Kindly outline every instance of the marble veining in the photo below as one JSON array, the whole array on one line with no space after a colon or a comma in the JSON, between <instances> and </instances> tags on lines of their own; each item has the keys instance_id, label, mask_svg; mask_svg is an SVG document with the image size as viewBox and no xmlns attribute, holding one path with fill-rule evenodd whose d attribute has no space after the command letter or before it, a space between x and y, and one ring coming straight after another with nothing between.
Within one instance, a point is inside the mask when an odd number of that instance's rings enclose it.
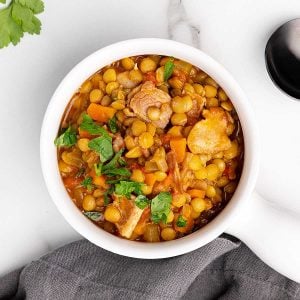
<instances>
[{"instance_id":1,"label":"marble veining","mask_svg":"<svg viewBox=\"0 0 300 300\"><path fill-rule=\"evenodd\" d=\"M180 0L170 0L168 7L167 15L168 21L168 38L189 44L197 48L200 48L200 36L199 38L200 32L199 25L195 24L191 21L187 15L184 5L184 1Z\"/></svg>"}]
</instances>

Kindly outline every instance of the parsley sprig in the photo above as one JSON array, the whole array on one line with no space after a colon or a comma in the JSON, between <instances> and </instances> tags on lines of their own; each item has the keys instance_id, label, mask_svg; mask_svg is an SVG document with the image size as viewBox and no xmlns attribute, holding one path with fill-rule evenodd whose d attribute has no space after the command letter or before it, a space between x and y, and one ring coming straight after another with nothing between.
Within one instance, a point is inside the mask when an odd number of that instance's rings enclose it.
<instances>
[{"instance_id":1,"label":"parsley sprig","mask_svg":"<svg viewBox=\"0 0 300 300\"><path fill-rule=\"evenodd\" d=\"M42 0L12 0L10 4L5 8L0 11L0 48L3 48L7 46L11 43L14 45L18 44L26 32L30 34L40 34L41 28L41 22L35 15L44 12L44 4ZM1 3L6 3L6 0L0 0Z\"/></svg>"}]
</instances>

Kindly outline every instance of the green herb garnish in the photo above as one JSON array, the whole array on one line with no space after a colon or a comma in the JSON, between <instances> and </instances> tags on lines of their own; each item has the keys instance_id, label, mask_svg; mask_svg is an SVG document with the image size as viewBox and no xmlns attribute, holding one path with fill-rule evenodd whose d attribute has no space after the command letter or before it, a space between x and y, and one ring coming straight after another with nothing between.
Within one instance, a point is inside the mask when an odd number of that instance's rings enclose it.
<instances>
[{"instance_id":1,"label":"green herb garnish","mask_svg":"<svg viewBox=\"0 0 300 300\"><path fill-rule=\"evenodd\" d=\"M101 176L102 172L103 163L99 162L97 165L95 162L94 167L94 169L97 176Z\"/></svg>"},{"instance_id":2,"label":"green herb garnish","mask_svg":"<svg viewBox=\"0 0 300 300\"><path fill-rule=\"evenodd\" d=\"M138 182L122 180L115 184L115 193L118 195L122 195L129 199L130 199L131 193L135 193L137 195L142 195L141 188L143 184Z\"/></svg>"},{"instance_id":3,"label":"green herb garnish","mask_svg":"<svg viewBox=\"0 0 300 300\"><path fill-rule=\"evenodd\" d=\"M93 191L91 190L95 187L94 186L92 182L93 181L92 177L86 177L81 183L81 185L87 189L89 191Z\"/></svg>"},{"instance_id":4,"label":"green herb garnish","mask_svg":"<svg viewBox=\"0 0 300 300\"><path fill-rule=\"evenodd\" d=\"M113 117L113 118L108 121L108 126L111 132L114 133L118 132L119 129L116 120L117 122L116 116Z\"/></svg>"},{"instance_id":5,"label":"green herb garnish","mask_svg":"<svg viewBox=\"0 0 300 300\"><path fill-rule=\"evenodd\" d=\"M77 136L75 131L70 125L65 131L65 132L55 139L54 144L58 147L70 147L77 143Z\"/></svg>"},{"instance_id":6,"label":"green herb garnish","mask_svg":"<svg viewBox=\"0 0 300 300\"><path fill-rule=\"evenodd\" d=\"M101 126L94 122L92 118L89 115L85 114L84 113L82 122L80 125L80 129L87 131L89 134L94 135L100 135L109 137L109 135L107 131Z\"/></svg>"},{"instance_id":7,"label":"green herb garnish","mask_svg":"<svg viewBox=\"0 0 300 300\"><path fill-rule=\"evenodd\" d=\"M0 48L7 47L11 42L14 46L19 43L25 32L32 34L40 34L41 26L41 22L35 15L40 13L44 11L44 5L43 1L39 0L12 0L10 4L5 8L0 10ZM1 0L0 3L6 3L6 0Z\"/></svg>"},{"instance_id":8,"label":"green herb garnish","mask_svg":"<svg viewBox=\"0 0 300 300\"><path fill-rule=\"evenodd\" d=\"M149 200L146 196L142 195L140 195L136 197L135 202L136 206L140 208L140 209L144 209L145 208L149 205L150 201Z\"/></svg>"},{"instance_id":9,"label":"green herb garnish","mask_svg":"<svg viewBox=\"0 0 300 300\"><path fill-rule=\"evenodd\" d=\"M173 60L171 59L169 59L166 63L164 67L164 81L167 81L171 76L173 72L174 66L175 66Z\"/></svg>"},{"instance_id":10,"label":"green herb garnish","mask_svg":"<svg viewBox=\"0 0 300 300\"><path fill-rule=\"evenodd\" d=\"M171 205L172 198L170 193L168 192L160 192L156 197L152 199L151 204L151 218L154 223L158 223L162 220L165 224L166 223L168 214L169 214Z\"/></svg>"},{"instance_id":11,"label":"green herb garnish","mask_svg":"<svg viewBox=\"0 0 300 300\"><path fill-rule=\"evenodd\" d=\"M99 212L83 212L84 215L90 219L97 222L98 221L100 221L103 216L103 214Z\"/></svg>"},{"instance_id":12,"label":"green herb garnish","mask_svg":"<svg viewBox=\"0 0 300 300\"><path fill-rule=\"evenodd\" d=\"M103 169L104 171L112 168L116 168L117 167L120 160L121 156L123 152L123 148L122 150L118 151L114 156L108 163L103 166Z\"/></svg>"},{"instance_id":13,"label":"green herb garnish","mask_svg":"<svg viewBox=\"0 0 300 300\"><path fill-rule=\"evenodd\" d=\"M187 220L182 217L184 216L180 215L179 214L178 220L177 218L176 225L179 227L185 227L187 223Z\"/></svg>"},{"instance_id":14,"label":"green herb garnish","mask_svg":"<svg viewBox=\"0 0 300 300\"><path fill-rule=\"evenodd\" d=\"M105 162L110 159L113 155L112 140L109 136L102 136L91 140L88 144L88 145L90 149L95 151L100 157L101 162Z\"/></svg>"},{"instance_id":15,"label":"green herb garnish","mask_svg":"<svg viewBox=\"0 0 300 300\"><path fill-rule=\"evenodd\" d=\"M112 195L113 191L114 193L114 188L112 185L109 189L108 188L104 194L104 205L107 206L110 202L110 197L108 196Z\"/></svg>"},{"instance_id":16,"label":"green herb garnish","mask_svg":"<svg viewBox=\"0 0 300 300\"><path fill-rule=\"evenodd\" d=\"M131 172L126 168L116 168L114 169L106 170L102 172L104 174L110 177L116 176L129 177L131 176Z\"/></svg>"}]
</instances>

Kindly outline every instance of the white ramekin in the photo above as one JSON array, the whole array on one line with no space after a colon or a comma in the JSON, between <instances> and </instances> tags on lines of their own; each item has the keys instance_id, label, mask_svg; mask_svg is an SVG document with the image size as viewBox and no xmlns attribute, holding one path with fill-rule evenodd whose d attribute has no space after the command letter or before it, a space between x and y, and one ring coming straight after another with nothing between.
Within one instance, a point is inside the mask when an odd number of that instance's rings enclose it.
<instances>
[{"instance_id":1,"label":"white ramekin","mask_svg":"<svg viewBox=\"0 0 300 300\"><path fill-rule=\"evenodd\" d=\"M251 194L254 189L258 172L259 160L258 132L253 113L247 98L233 77L217 62L201 51L187 45L170 40L146 38L123 41L103 48L90 55L74 67L63 80L55 92L48 106L42 126L40 142L40 152L43 175L50 194L58 209L73 228L93 243L105 249L118 254L132 257L150 259L171 257L186 253L205 245L220 235L228 228L232 221L241 211L250 198ZM244 136L245 148L244 166L238 187L229 203L216 218L203 228L185 237L172 241L157 243L145 243L131 241L119 238L97 227L80 212L70 199L64 187L59 173L57 161L57 152L53 142L57 134L63 113L72 95L85 80L98 70L111 63L122 58L141 54L156 54L170 56L184 60L198 67L207 73L219 83L233 102L239 116Z\"/></svg>"}]
</instances>

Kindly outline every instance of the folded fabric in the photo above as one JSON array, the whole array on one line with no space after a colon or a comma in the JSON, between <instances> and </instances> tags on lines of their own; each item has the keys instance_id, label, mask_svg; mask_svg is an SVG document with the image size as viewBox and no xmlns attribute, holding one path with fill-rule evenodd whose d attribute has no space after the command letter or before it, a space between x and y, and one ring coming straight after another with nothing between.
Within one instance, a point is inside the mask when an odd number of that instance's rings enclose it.
<instances>
[{"instance_id":1,"label":"folded fabric","mask_svg":"<svg viewBox=\"0 0 300 300\"><path fill-rule=\"evenodd\" d=\"M136 259L120 256L106 251L85 240L75 242L54 251L31 263L25 267L8 274L0 279L0 299L105 299L150 300L161 299L227 299L233 300L262 299L300 299L300 285L284 277L266 265L253 254L243 243L228 235L223 235L207 245L190 253L173 258L154 260L146 260Z\"/></svg>"}]
</instances>

